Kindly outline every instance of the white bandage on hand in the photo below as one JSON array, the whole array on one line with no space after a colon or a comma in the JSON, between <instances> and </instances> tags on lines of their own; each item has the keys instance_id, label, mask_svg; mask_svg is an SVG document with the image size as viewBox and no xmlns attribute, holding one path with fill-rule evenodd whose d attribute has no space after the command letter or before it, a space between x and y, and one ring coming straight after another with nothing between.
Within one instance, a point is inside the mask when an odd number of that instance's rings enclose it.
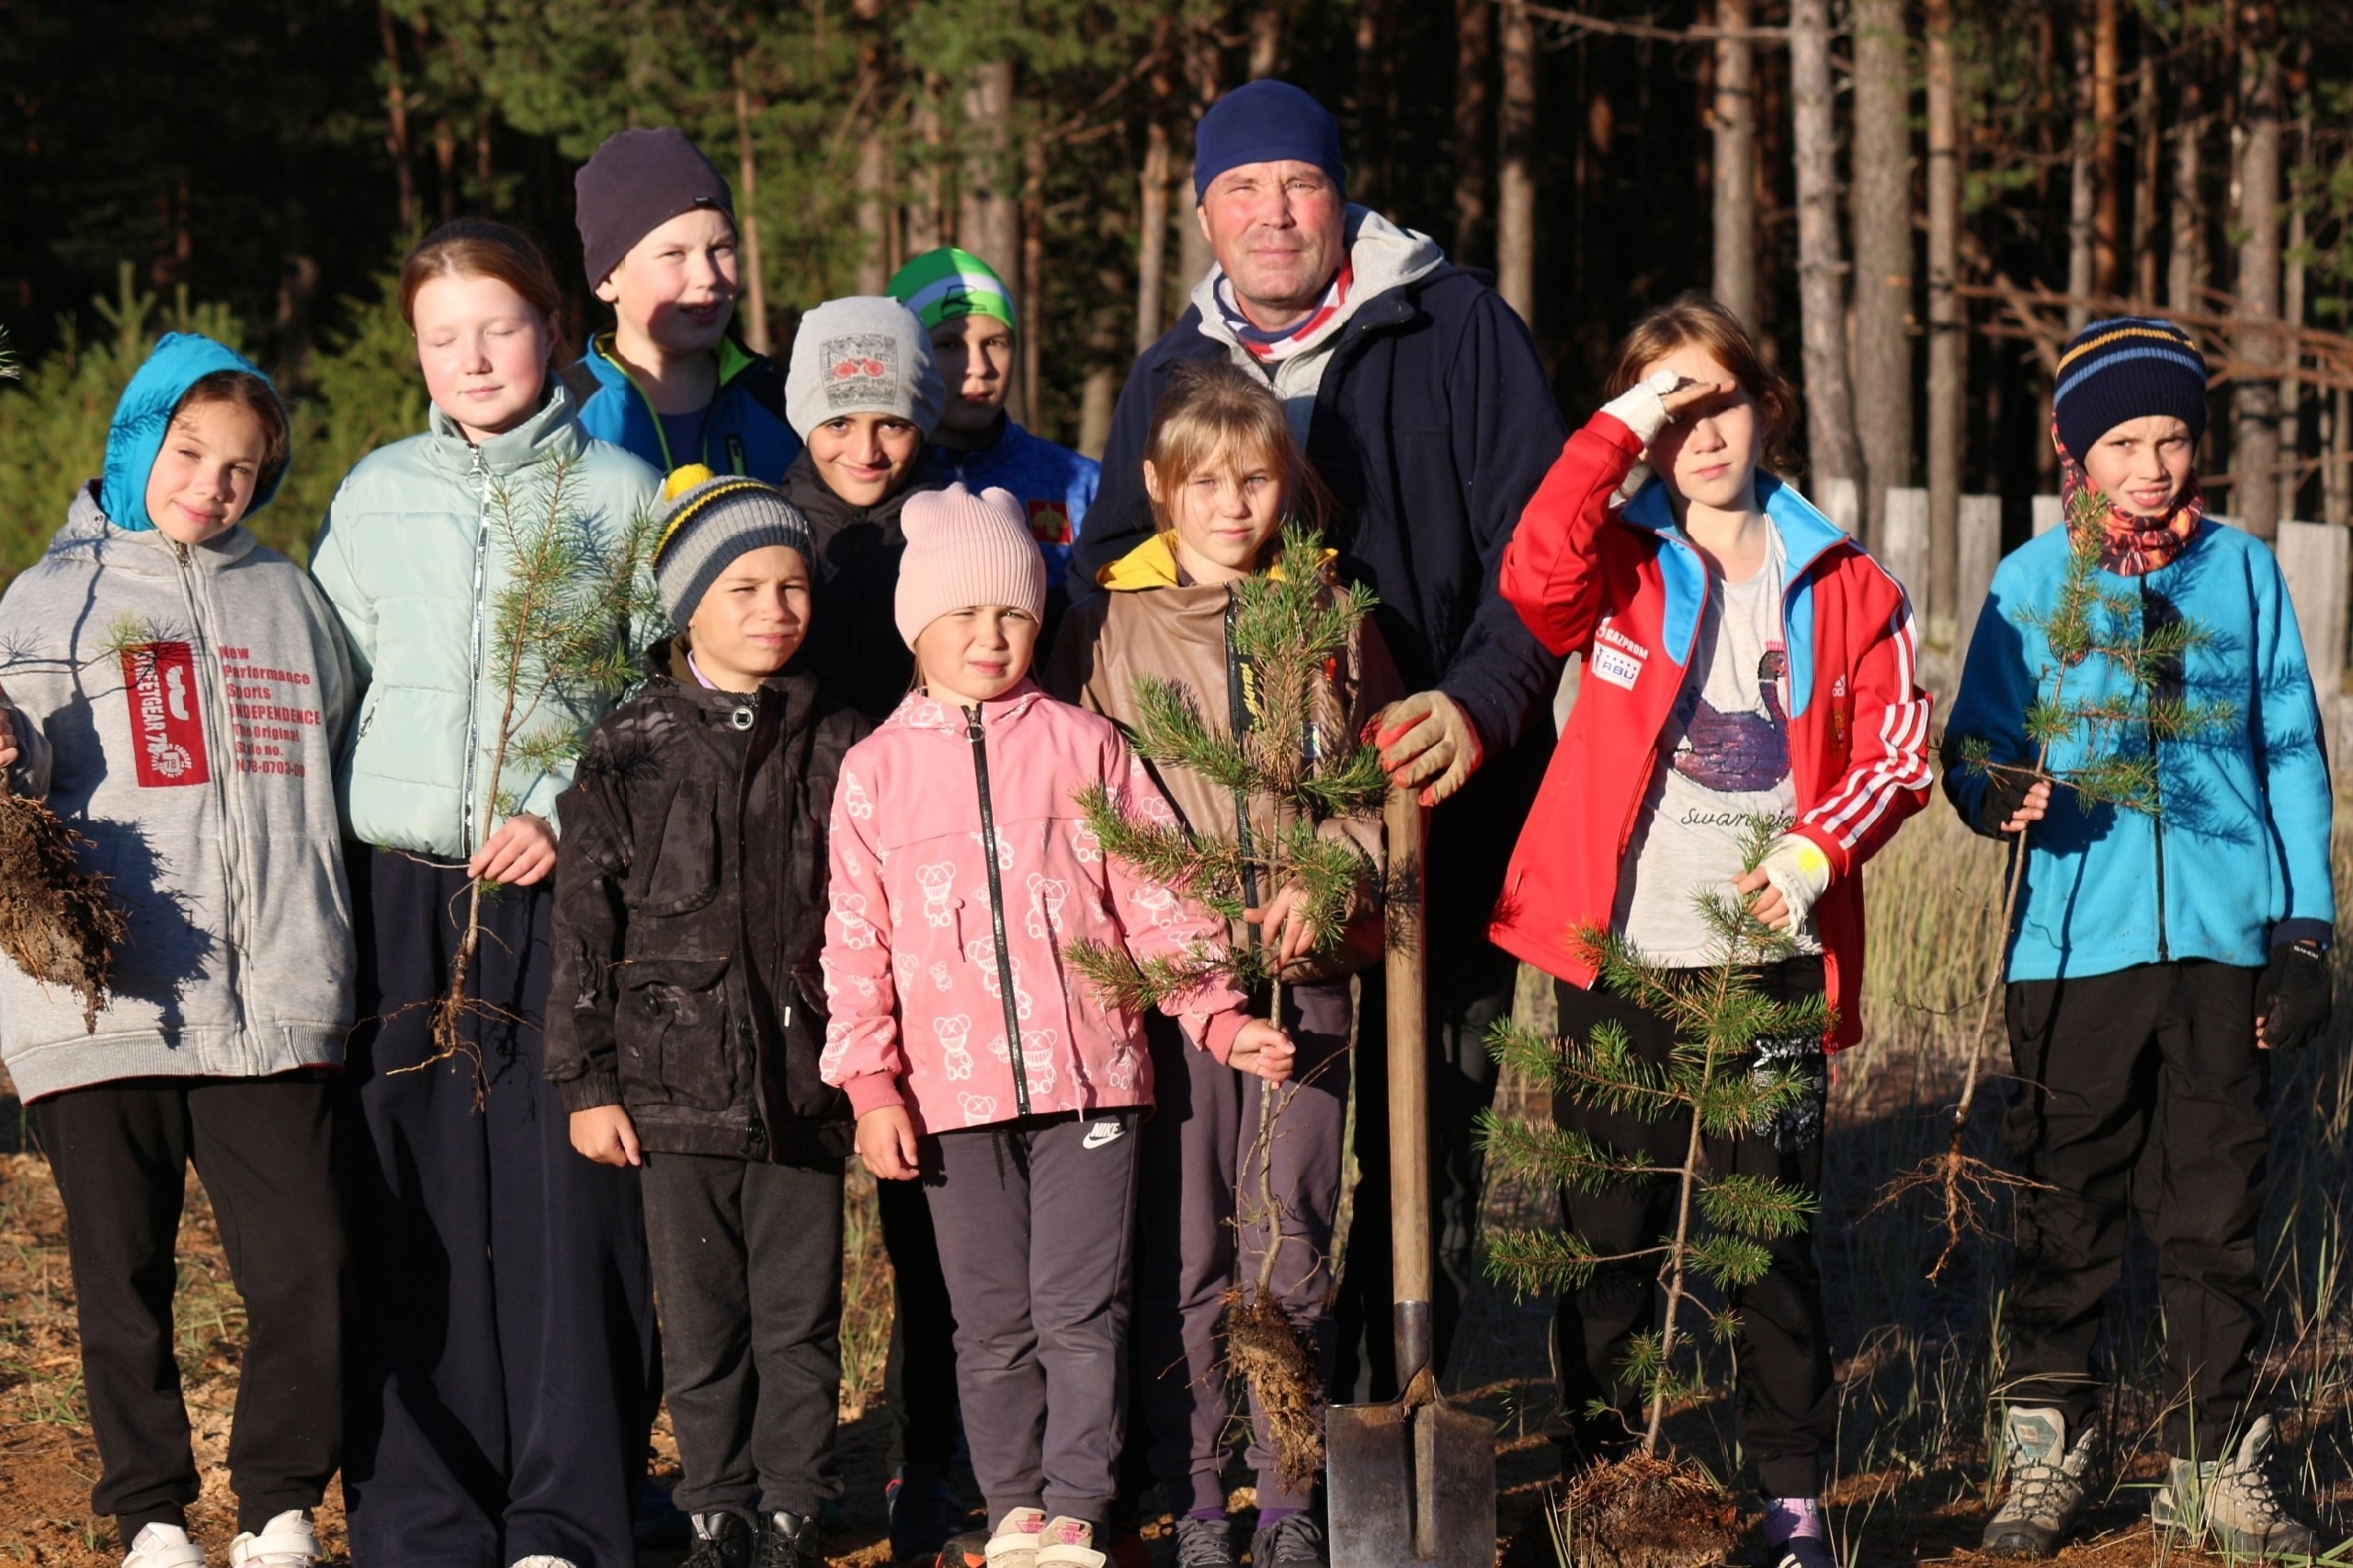
<instances>
[{"instance_id":1,"label":"white bandage on hand","mask_svg":"<svg viewBox=\"0 0 2353 1568\"><path fill-rule=\"evenodd\" d=\"M1758 867L1788 908L1790 919L1784 928L1793 935L1802 931L1812 908L1826 890L1832 879L1832 867L1825 853L1811 840L1794 833L1783 834L1773 842Z\"/></svg>"},{"instance_id":2,"label":"white bandage on hand","mask_svg":"<svg viewBox=\"0 0 2353 1568\"><path fill-rule=\"evenodd\" d=\"M1672 421L1663 399L1679 384L1680 379L1674 371L1661 369L1607 403L1601 411L1614 416L1631 431L1647 450L1660 430ZM1648 481L1653 472L1646 460L1637 462L1617 490L1615 498L1621 504L1631 499Z\"/></svg>"}]
</instances>

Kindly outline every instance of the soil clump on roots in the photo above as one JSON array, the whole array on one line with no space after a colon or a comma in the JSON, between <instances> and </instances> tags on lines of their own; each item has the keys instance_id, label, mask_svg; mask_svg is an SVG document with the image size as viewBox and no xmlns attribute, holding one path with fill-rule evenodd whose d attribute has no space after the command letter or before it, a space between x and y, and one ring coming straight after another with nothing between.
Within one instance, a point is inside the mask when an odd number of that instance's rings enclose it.
<instances>
[{"instance_id":1,"label":"soil clump on roots","mask_svg":"<svg viewBox=\"0 0 2353 1568\"><path fill-rule=\"evenodd\" d=\"M68 988L82 997L86 1031L94 1032L97 1014L106 1006L116 947L127 933L123 915L107 890L108 878L81 869L76 846L85 842L40 801L0 793L0 949L22 971L42 985Z\"/></svg>"},{"instance_id":2,"label":"soil clump on roots","mask_svg":"<svg viewBox=\"0 0 2353 1568\"><path fill-rule=\"evenodd\" d=\"M1730 1561L1742 1540L1740 1506L1734 1497L1713 1481L1688 1467L1638 1454L1588 1471L1571 1484L1559 1510L1568 1547L1566 1562L1575 1568L1710 1568Z\"/></svg>"},{"instance_id":3,"label":"soil clump on roots","mask_svg":"<svg viewBox=\"0 0 2353 1568\"><path fill-rule=\"evenodd\" d=\"M1314 1362L1281 1307L1264 1292L1245 1302L1238 1290L1230 1294L1226 1325L1226 1349L1231 1369L1244 1378L1267 1419L1279 1475L1285 1486L1301 1494L1312 1489L1322 1471L1324 1455L1321 1383Z\"/></svg>"}]
</instances>

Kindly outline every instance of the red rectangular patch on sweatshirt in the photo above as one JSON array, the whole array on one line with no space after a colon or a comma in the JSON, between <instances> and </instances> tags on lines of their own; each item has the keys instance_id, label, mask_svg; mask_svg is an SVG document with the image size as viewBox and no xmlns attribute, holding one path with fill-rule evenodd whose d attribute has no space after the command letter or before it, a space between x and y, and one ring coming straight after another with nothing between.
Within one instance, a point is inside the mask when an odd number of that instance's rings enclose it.
<instances>
[{"instance_id":1,"label":"red rectangular patch on sweatshirt","mask_svg":"<svg viewBox=\"0 0 2353 1568\"><path fill-rule=\"evenodd\" d=\"M203 730L193 649L186 642L165 642L125 648L121 654L138 780L144 789L200 785L210 782L209 756Z\"/></svg>"}]
</instances>

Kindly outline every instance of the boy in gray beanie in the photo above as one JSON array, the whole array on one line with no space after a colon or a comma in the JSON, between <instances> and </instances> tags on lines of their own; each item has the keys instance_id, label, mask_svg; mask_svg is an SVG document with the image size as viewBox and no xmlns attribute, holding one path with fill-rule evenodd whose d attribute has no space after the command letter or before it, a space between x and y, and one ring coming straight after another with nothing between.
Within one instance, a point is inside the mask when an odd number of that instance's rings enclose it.
<instances>
[{"instance_id":1,"label":"boy in gray beanie","mask_svg":"<svg viewBox=\"0 0 2353 1568\"><path fill-rule=\"evenodd\" d=\"M839 1377L843 1161L853 1135L845 1100L819 1078L823 1022L801 977L813 975L826 899L826 822L841 757L870 726L824 690L799 653L811 619L808 525L772 485L693 465L673 475L653 574L674 634L648 651L645 686L595 726L561 808L565 824L555 877L555 977L544 1054L578 1153L605 1165L641 1165L649 1250L665 1336L665 1363L682 1473L674 1500L692 1519L699 1568L820 1568L819 1515L842 1491L833 1449Z\"/></svg>"}]
</instances>

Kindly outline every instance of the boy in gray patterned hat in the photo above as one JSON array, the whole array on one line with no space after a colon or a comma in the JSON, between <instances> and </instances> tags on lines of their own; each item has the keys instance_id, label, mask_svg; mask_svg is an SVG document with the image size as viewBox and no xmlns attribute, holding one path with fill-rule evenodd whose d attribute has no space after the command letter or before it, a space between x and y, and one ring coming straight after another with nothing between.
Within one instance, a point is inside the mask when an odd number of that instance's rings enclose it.
<instances>
[{"instance_id":1,"label":"boy in gray patterned hat","mask_svg":"<svg viewBox=\"0 0 2353 1568\"><path fill-rule=\"evenodd\" d=\"M692 465L673 474L653 570L674 634L648 650L646 686L597 725L563 797L553 923L556 962L544 1061L568 1111L574 1148L601 1164L641 1165L648 1244L663 1324L668 1394L683 1472L674 1500L694 1521L692 1568L819 1568L818 1514L842 1491L833 1452L839 1368L843 1162L854 1137L846 1100L818 1076L824 1026L815 967L826 903L826 822L841 756L870 726L824 691L800 653L811 619L808 524L774 486Z\"/></svg>"}]
</instances>

